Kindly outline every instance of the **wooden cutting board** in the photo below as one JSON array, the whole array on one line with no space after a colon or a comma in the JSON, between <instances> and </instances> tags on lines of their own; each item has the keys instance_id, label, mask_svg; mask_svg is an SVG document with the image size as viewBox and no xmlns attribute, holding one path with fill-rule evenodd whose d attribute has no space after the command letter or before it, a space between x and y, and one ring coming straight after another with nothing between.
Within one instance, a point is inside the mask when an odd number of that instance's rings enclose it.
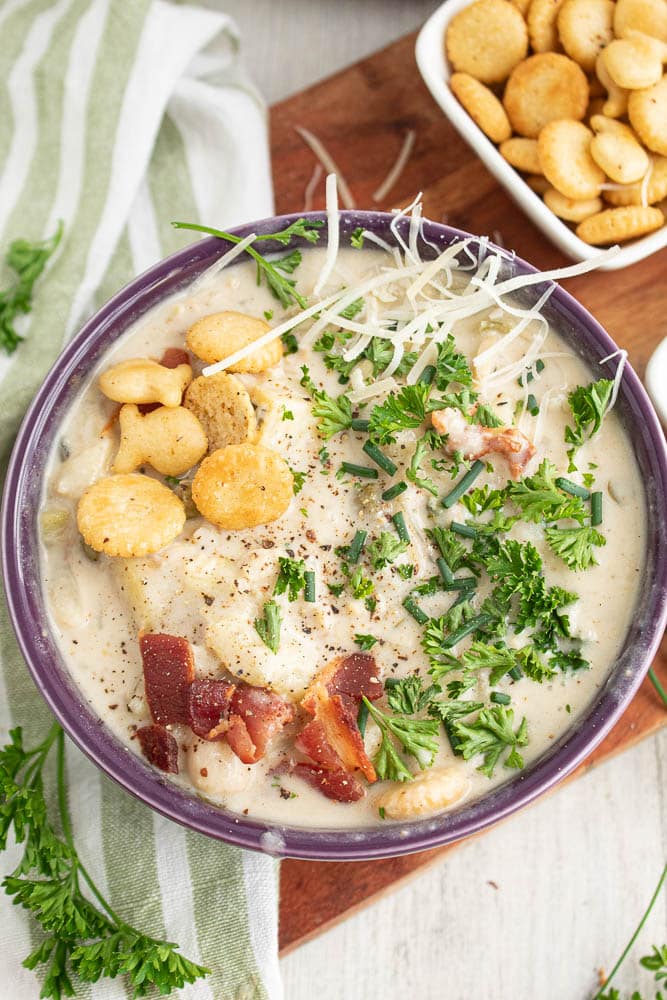
<instances>
[{"instance_id":1,"label":"wooden cutting board","mask_svg":"<svg viewBox=\"0 0 667 1000\"><path fill-rule=\"evenodd\" d=\"M318 162L295 130L296 125L310 129L325 145L348 182L359 209L388 208L407 204L422 190L425 216L480 234L487 234L543 270L568 263L518 209L451 126L422 83L414 58L415 35L410 35L365 60L271 108L271 144L277 213L304 211L306 191ZM332 863L286 860L281 867L280 949L284 954L349 915L420 870L444 857L455 845L403 857L372 862ZM641 377L653 348L667 333L667 249L622 271L591 273L569 281L566 288L594 314L620 346L627 348L632 364ZM633 745L667 723L667 712L648 679L617 726L572 778ZM409 129L416 131L416 142L407 166L383 204L374 202L372 196L394 163ZM667 687L667 645L664 641L654 668ZM324 208L324 183L320 178L310 208Z\"/></svg>"}]
</instances>

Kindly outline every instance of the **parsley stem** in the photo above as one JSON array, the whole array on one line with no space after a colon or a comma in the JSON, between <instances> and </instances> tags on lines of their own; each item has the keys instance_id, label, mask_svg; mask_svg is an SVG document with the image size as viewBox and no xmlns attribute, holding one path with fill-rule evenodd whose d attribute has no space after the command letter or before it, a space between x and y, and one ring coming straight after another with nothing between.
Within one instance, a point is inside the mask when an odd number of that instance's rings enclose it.
<instances>
[{"instance_id":1,"label":"parsley stem","mask_svg":"<svg viewBox=\"0 0 667 1000\"><path fill-rule=\"evenodd\" d=\"M443 557L438 557L436 561L440 574L445 585L452 585L455 579L454 575Z\"/></svg>"},{"instance_id":2,"label":"parsley stem","mask_svg":"<svg viewBox=\"0 0 667 1000\"><path fill-rule=\"evenodd\" d=\"M224 231L203 225L179 222L172 222L173 228L190 230L204 233L235 244L242 242L241 238ZM286 281L285 277L276 270L268 260L256 251L251 243L245 248L245 252L255 260L259 269L263 269L279 285L284 285ZM307 308L307 300L297 292L291 285L289 293L303 310ZM264 239L276 238L274 233L256 237L256 241Z\"/></svg>"},{"instance_id":3,"label":"parsley stem","mask_svg":"<svg viewBox=\"0 0 667 1000\"><path fill-rule=\"evenodd\" d=\"M403 602L403 606L408 613L421 625L425 624L429 621L429 617L417 604L411 597L407 597Z\"/></svg>"},{"instance_id":4,"label":"parsley stem","mask_svg":"<svg viewBox=\"0 0 667 1000\"><path fill-rule=\"evenodd\" d=\"M464 537L473 538L473 539L477 537L477 530L472 526L453 521L450 525L450 530Z\"/></svg>"},{"instance_id":5,"label":"parsley stem","mask_svg":"<svg viewBox=\"0 0 667 1000\"><path fill-rule=\"evenodd\" d=\"M570 495L579 497L584 500L588 500L591 496L590 491L585 487L577 484L564 477L557 477L555 480L556 485L562 490Z\"/></svg>"},{"instance_id":6,"label":"parsley stem","mask_svg":"<svg viewBox=\"0 0 667 1000\"><path fill-rule=\"evenodd\" d=\"M117 927L129 927L115 912L104 898L76 852L67 801L65 770L65 751L64 732L57 723L57 730L54 735L57 739L57 794L60 819L64 838L73 855L73 864L75 872L80 872L93 894L107 914Z\"/></svg>"},{"instance_id":7,"label":"parsley stem","mask_svg":"<svg viewBox=\"0 0 667 1000\"><path fill-rule=\"evenodd\" d=\"M345 473L362 478L373 479L378 479L378 473L377 469L343 461L341 465L341 470Z\"/></svg>"},{"instance_id":8,"label":"parsley stem","mask_svg":"<svg viewBox=\"0 0 667 1000\"><path fill-rule=\"evenodd\" d=\"M388 457L374 444L368 439L363 446L363 450L367 456L389 475L393 475L397 470L397 465Z\"/></svg>"},{"instance_id":9,"label":"parsley stem","mask_svg":"<svg viewBox=\"0 0 667 1000\"><path fill-rule=\"evenodd\" d=\"M351 423L351 429L357 431L364 432L368 432L370 426L370 422L368 419L358 418L352 418Z\"/></svg>"},{"instance_id":10,"label":"parsley stem","mask_svg":"<svg viewBox=\"0 0 667 1000\"><path fill-rule=\"evenodd\" d=\"M368 707L364 701L362 701L359 706L357 721L358 728L362 737L365 735L366 726L369 714Z\"/></svg>"},{"instance_id":11,"label":"parsley stem","mask_svg":"<svg viewBox=\"0 0 667 1000\"><path fill-rule=\"evenodd\" d=\"M456 485L442 500L442 507L449 508L454 505L467 491L472 485L483 470L485 466L482 461L476 460L466 473Z\"/></svg>"},{"instance_id":12,"label":"parsley stem","mask_svg":"<svg viewBox=\"0 0 667 1000\"><path fill-rule=\"evenodd\" d=\"M403 511L398 511L391 518L399 538L402 542L410 542L410 538L405 521Z\"/></svg>"},{"instance_id":13,"label":"parsley stem","mask_svg":"<svg viewBox=\"0 0 667 1000\"><path fill-rule=\"evenodd\" d=\"M656 674L652 667L648 672L649 677L665 705L667 707L667 693L663 687Z\"/></svg>"},{"instance_id":14,"label":"parsley stem","mask_svg":"<svg viewBox=\"0 0 667 1000\"><path fill-rule=\"evenodd\" d=\"M602 505L603 497L602 492L596 491L591 494L591 526L595 527L600 525L602 522Z\"/></svg>"},{"instance_id":15,"label":"parsley stem","mask_svg":"<svg viewBox=\"0 0 667 1000\"><path fill-rule=\"evenodd\" d=\"M367 532L362 530L357 530L349 547L347 555L347 561L351 564L356 564L358 561L365 544L367 536Z\"/></svg>"},{"instance_id":16,"label":"parsley stem","mask_svg":"<svg viewBox=\"0 0 667 1000\"><path fill-rule=\"evenodd\" d=\"M311 603L316 603L316 576L314 571L306 571L304 575L305 579L304 596L306 602Z\"/></svg>"},{"instance_id":17,"label":"parsley stem","mask_svg":"<svg viewBox=\"0 0 667 1000\"><path fill-rule=\"evenodd\" d=\"M665 865L662 872L660 879L651 899L633 935L604 983L595 994L592 1000L599 1000L603 995L603 991L607 989L635 942L646 922L667 878L667 865Z\"/></svg>"},{"instance_id":18,"label":"parsley stem","mask_svg":"<svg viewBox=\"0 0 667 1000\"><path fill-rule=\"evenodd\" d=\"M381 495L383 501L391 501L407 490L407 485L404 481L400 481L383 492Z\"/></svg>"},{"instance_id":19,"label":"parsley stem","mask_svg":"<svg viewBox=\"0 0 667 1000\"><path fill-rule=\"evenodd\" d=\"M480 614L466 623L457 630L449 635L442 643L442 648L447 649L451 648L464 638L481 627L485 625L491 620L491 616L487 614Z\"/></svg>"}]
</instances>

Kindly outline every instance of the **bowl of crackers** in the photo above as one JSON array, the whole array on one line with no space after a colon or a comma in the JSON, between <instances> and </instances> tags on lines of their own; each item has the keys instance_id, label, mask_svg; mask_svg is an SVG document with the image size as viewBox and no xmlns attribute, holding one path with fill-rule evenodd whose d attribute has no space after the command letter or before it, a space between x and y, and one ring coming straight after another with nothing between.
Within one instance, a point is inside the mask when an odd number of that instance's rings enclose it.
<instances>
[{"instance_id":1,"label":"bowl of crackers","mask_svg":"<svg viewBox=\"0 0 667 1000\"><path fill-rule=\"evenodd\" d=\"M527 215L561 251L575 261L597 257L601 248L620 244L620 251L600 265L608 270L626 266L667 247L667 0L447 0L424 25L417 40L416 60L427 87L454 126Z\"/></svg>"}]
</instances>

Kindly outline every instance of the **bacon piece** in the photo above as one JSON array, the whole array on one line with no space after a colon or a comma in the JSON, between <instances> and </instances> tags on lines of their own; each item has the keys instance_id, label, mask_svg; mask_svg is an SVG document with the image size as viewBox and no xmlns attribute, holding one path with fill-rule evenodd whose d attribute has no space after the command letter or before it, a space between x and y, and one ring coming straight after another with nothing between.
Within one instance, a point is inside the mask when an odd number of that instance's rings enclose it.
<instances>
[{"instance_id":1,"label":"bacon piece","mask_svg":"<svg viewBox=\"0 0 667 1000\"><path fill-rule=\"evenodd\" d=\"M298 734L295 740L295 748L309 757L317 764L329 770L338 770L343 766L339 756L328 741L322 723L315 718L306 725L304 729Z\"/></svg>"},{"instance_id":2,"label":"bacon piece","mask_svg":"<svg viewBox=\"0 0 667 1000\"><path fill-rule=\"evenodd\" d=\"M144 755L150 763L165 772L177 774L179 770L178 765L178 745L173 735L160 725L149 725L138 729L135 735L139 742Z\"/></svg>"},{"instance_id":3,"label":"bacon piece","mask_svg":"<svg viewBox=\"0 0 667 1000\"><path fill-rule=\"evenodd\" d=\"M294 714L293 706L279 696L265 688L257 687L242 683L236 688L231 703L231 711L226 738L231 748L244 763L251 764L262 758L269 742L286 724L292 721Z\"/></svg>"},{"instance_id":4,"label":"bacon piece","mask_svg":"<svg viewBox=\"0 0 667 1000\"><path fill-rule=\"evenodd\" d=\"M168 347L165 351L159 363L166 368L173 369L183 364L190 364L190 357L187 351L183 349L174 347Z\"/></svg>"},{"instance_id":5,"label":"bacon piece","mask_svg":"<svg viewBox=\"0 0 667 1000\"><path fill-rule=\"evenodd\" d=\"M357 724L358 705L363 695L374 701L382 695L382 688L378 675L378 668L374 657L361 653L354 653L347 657L337 659L319 671L306 693L301 703L303 708L310 713L321 726L324 740L339 759L341 766L350 771L360 769L370 783L376 780L375 770L365 751L364 743Z\"/></svg>"},{"instance_id":6,"label":"bacon piece","mask_svg":"<svg viewBox=\"0 0 667 1000\"><path fill-rule=\"evenodd\" d=\"M363 786L352 774L342 769L330 770L307 763L297 763L292 769L292 773L308 782L313 787L329 798L341 802L352 802L357 801L363 797L365 793Z\"/></svg>"},{"instance_id":7,"label":"bacon piece","mask_svg":"<svg viewBox=\"0 0 667 1000\"><path fill-rule=\"evenodd\" d=\"M223 739L229 727L229 717L232 700L235 690L235 685L222 680L206 679L195 679L189 687L188 723L196 735L205 740L214 741Z\"/></svg>"},{"instance_id":8,"label":"bacon piece","mask_svg":"<svg viewBox=\"0 0 667 1000\"><path fill-rule=\"evenodd\" d=\"M154 722L163 725L174 723L190 724L189 700L189 688L194 679L194 659L190 645L185 638L164 634L147 633L140 637L140 647L142 658L147 702Z\"/></svg>"},{"instance_id":9,"label":"bacon piece","mask_svg":"<svg viewBox=\"0 0 667 1000\"><path fill-rule=\"evenodd\" d=\"M525 471L527 465L535 453L535 447L527 437L515 427L503 428L491 428L468 423L463 413L454 407L432 412L432 425L438 433L448 435L444 448L451 454L460 451L465 458L478 459L492 451L504 455L508 461L512 478L519 479Z\"/></svg>"}]
</instances>

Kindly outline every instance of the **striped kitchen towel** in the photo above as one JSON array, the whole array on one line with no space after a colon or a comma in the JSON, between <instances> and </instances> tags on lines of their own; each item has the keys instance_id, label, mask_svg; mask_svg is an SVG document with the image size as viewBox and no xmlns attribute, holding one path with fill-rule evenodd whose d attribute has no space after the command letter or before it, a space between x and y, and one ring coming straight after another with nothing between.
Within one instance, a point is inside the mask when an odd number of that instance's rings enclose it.
<instances>
[{"instance_id":1,"label":"striped kitchen towel","mask_svg":"<svg viewBox=\"0 0 667 1000\"><path fill-rule=\"evenodd\" d=\"M0 16L0 251L19 235L33 241L51 235L62 218L65 235L37 287L34 308L19 331L26 337L12 356L0 359L0 452L3 469L20 420L51 362L90 312L139 271L193 238L170 227L171 218L197 220L223 227L271 214L272 200L264 107L238 64L239 37L226 15L186 3L176 4L160 0L2 0ZM66 762L75 839L82 858L116 911L141 930L178 943L184 955L211 968L213 975L181 991L180 997L214 1000L245 1000L282 997L277 958L277 865L270 859L229 847L187 831L148 810L107 779L73 747L68 745ZM4 744L10 726L23 725L26 745L34 746L50 727L50 716L28 676L16 646L4 603L0 600L0 735ZM3 946L0 950L0 998L28 1000L41 992L36 974L21 967L21 961L40 941L34 922L0 892ZM74 983L78 997L118 998L130 995L122 980L106 980L92 986ZM20 854L13 846L1 858L3 875L11 871ZM0 289L8 284L9 273L1 272Z\"/></svg>"}]
</instances>

